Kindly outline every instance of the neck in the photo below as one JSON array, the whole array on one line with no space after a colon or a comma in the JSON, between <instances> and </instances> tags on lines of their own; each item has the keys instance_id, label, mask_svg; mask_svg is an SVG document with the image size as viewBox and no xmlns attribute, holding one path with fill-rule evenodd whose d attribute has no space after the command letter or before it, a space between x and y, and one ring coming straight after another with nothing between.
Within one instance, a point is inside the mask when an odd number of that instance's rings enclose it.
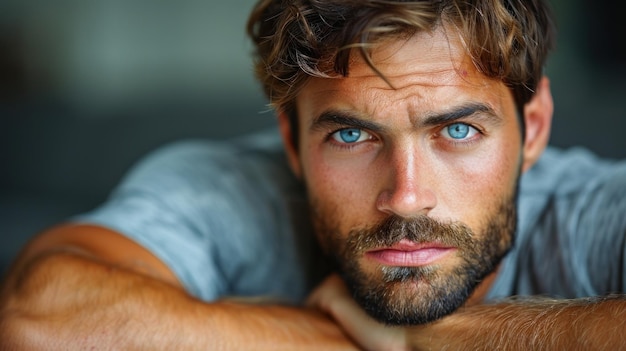
<instances>
[{"instance_id":1,"label":"neck","mask_svg":"<svg viewBox=\"0 0 626 351\"><path fill-rule=\"evenodd\" d=\"M499 267L491 273L480 283L472 294L466 302L464 306L467 307L482 304L490 289L495 281L499 271Z\"/></svg>"}]
</instances>

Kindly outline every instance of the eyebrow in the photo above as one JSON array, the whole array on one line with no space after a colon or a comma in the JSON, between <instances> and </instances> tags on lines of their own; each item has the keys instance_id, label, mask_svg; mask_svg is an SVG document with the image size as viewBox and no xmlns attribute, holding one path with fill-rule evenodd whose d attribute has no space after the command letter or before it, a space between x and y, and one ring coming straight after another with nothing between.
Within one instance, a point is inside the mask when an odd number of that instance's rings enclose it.
<instances>
[{"instance_id":1,"label":"eyebrow","mask_svg":"<svg viewBox=\"0 0 626 351\"><path fill-rule=\"evenodd\" d=\"M362 119L355 116L348 112L342 111L329 110L322 113L316 118L312 122L310 126L310 130L318 130L333 127L342 126L369 130L375 132L383 132L386 128L380 124Z\"/></svg>"},{"instance_id":2,"label":"eyebrow","mask_svg":"<svg viewBox=\"0 0 626 351\"><path fill-rule=\"evenodd\" d=\"M479 114L479 115L495 121L501 120L501 117L488 105L481 103L469 103L455 107L451 110L426 116L418 122L414 122L415 125L424 126L433 126L451 123L460 119Z\"/></svg>"},{"instance_id":3,"label":"eyebrow","mask_svg":"<svg viewBox=\"0 0 626 351\"><path fill-rule=\"evenodd\" d=\"M423 118L419 118L419 120L413 120L413 125L420 127L426 127L452 123L460 119L478 114L481 116L494 121L500 121L501 117L497 115L493 109L487 105L482 103L470 103L454 107L451 110L440 113L428 114ZM375 132L384 132L387 128L380 124L357 117L349 112L343 111L330 110L322 113L310 123L310 130L318 130L333 127L341 126L369 130Z\"/></svg>"}]
</instances>

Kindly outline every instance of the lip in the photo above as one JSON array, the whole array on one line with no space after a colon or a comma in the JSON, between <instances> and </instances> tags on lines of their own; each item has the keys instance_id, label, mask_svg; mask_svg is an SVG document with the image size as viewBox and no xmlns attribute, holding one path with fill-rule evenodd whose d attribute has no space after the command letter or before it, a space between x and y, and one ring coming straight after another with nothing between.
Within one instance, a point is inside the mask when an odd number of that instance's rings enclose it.
<instances>
[{"instance_id":1,"label":"lip","mask_svg":"<svg viewBox=\"0 0 626 351\"><path fill-rule=\"evenodd\" d=\"M389 247L379 248L372 250L366 252L366 256L384 265L389 266L416 267L430 265L443 258L456 250L456 247L446 246L436 242L426 243L417 243L404 239L399 242Z\"/></svg>"}]
</instances>

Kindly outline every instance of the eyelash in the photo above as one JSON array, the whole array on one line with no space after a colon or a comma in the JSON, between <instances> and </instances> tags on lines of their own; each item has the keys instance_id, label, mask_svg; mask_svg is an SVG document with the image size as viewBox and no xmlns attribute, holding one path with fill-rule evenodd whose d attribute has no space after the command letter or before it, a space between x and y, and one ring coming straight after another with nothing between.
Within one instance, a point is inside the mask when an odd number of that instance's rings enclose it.
<instances>
[{"instance_id":1,"label":"eyelash","mask_svg":"<svg viewBox=\"0 0 626 351\"><path fill-rule=\"evenodd\" d=\"M456 122L449 123L439 127L434 135L435 138L441 138L445 140L445 142L455 147L469 147L481 141L482 138L485 134L483 129L470 123L459 121L454 121ZM354 127L342 127L340 128L334 129L326 134L325 141L335 147L340 149L349 151L357 147L362 146L362 143L371 141L378 140L372 132L362 129ZM456 140L452 138L448 138L442 137L442 131L447 128L456 124L463 124L476 130L476 135L466 140ZM370 135L370 139L364 141L352 143L341 143L336 141L333 136L334 134L347 129L358 129L367 133Z\"/></svg>"},{"instance_id":2,"label":"eyelash","mask_svg":"<svg viewBox=\"0 0 626 351\"><path fill-rule=\"evenodd\" d=\"M444 125L440 127L435 135L437 138L441 137L445 140L445 142L455 147L470 147L481 141L485 133L483 129L470 123L460 121L456 121L451 123ZM475 130L476 134L469 139L455 140L457 139L442 137L443 130L456 124L463 124Z\"/></svg>"},{"instance_id":3,"label":"eyelash","mask_svg":"<svg viewBox=\"0 0 626 351\"><path fill-rule=\"evenodd\" d=\"M359 128L355 127L342 127L340 128L334 129L327 133L325 140L328 143L332 146L339 149L349 151L357 147L361 146L366 142L374 141L377 140L373 133L364 129ZM347 130L348 129L357 129L367 133L371 136L369 139L363 141L351 143L341 143L335 140L334 139L333 135L343 130Z\"/></svg>"}]
</instances>

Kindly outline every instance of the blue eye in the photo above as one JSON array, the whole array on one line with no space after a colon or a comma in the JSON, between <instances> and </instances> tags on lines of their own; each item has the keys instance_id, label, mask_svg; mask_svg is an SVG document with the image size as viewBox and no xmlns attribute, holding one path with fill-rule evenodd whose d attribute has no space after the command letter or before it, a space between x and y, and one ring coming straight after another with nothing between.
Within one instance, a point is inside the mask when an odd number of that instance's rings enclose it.
<instances>
[{"instance_id":1,"label":"blue eye","mask_svg":"<svg viewBox=\"0 0 626 351\"><path fill-rule=\"evenodd\" d=\"M369 133L357 128L345 128L347 129L342 129L332 134L332 138L338 142L342 143L346 143L348 144L366 140L370 138Z\"/></svg>"},{"instance_id":2,"label":"blue eye","mask_svg":"<svg viewBox=\"0 0 626 351\"><path fill-rule=\"evenodd\" d=\"M465 139L474 135L478 132L476 129L464 123L455 123L445 127L443 130L443 134L453 139L458 140Z\"/></svg>"}]
</instances>

